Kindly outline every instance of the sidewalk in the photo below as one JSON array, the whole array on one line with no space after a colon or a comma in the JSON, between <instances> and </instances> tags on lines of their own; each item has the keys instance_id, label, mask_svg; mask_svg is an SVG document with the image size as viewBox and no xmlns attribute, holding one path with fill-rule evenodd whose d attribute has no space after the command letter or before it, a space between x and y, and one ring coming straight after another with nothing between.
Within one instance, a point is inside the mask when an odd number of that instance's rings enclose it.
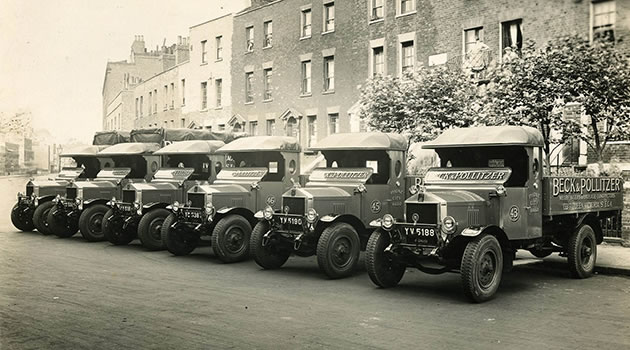
<instances>
[{"instance_id":1,"label":"sidewalk","mask_svg":"<svg viewBox=\"0 0 630 350\"><path fill-rule=\"evenodd\" d=\"M595 270L597 273L615 275L623 275L630 276L630 248L628 248L617 245L603 243L598 245L596 266ZM560 257L558 253L555 253L543 259L539 259L532 256L529 252L520 250L517 254L517 259L515 265L519 261L529 260L533 259L539 261L536 263L556 268L567 269L567 258Z\"/></svg>"}]
</instances>

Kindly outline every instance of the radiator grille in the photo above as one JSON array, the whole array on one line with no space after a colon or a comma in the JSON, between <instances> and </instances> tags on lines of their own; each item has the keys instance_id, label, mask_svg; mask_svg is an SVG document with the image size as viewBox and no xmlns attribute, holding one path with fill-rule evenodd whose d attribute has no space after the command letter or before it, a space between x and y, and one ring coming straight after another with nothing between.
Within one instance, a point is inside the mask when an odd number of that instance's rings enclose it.
<instances>
[{"instance_id":1,"label":"radiator grille","mask_svg":"<svg viewBox=\"0 0 630 350\"><path fill-rule=\"evenodd\" d=\"M305 214L305 198L287 197L283 197L283 207L282 211L284 214L284 208L288 206L289 208L289 214L297 214L301 215Z\"/></svg>"},{"instance_id":2,"label":"radiator grille","mask_svg":"<svg viewBox=\"0 0 630 350\"><path fill-rule=\"evenodd\" d=\"M205 204L205 193L189 193L188 195L188 199L191 203L191 207L196 208L204 208Z\"/></svg>"},{"instance_id":3,"label":"radiator grille","mask_svg":"<svg viewBox=\"0 0 630 350\"><path fill-rule=\"evenodd\" d=\"M136 193L135 190L123 190L122 199L123 202L126 203L132 203L134 202L136 197Z\"/></svg>"},{"instance_id":4,"label":"radiator grille","mask_svg":"<svg viewBox=\"0 0 630 350\"><path fill-rule=\"evenodd\" d=\"M438 204L420 203L406 203L406 222L413 222L413 214L418 214L419 219L418 219L417 223L428 224L438 224Z\"/></svg>"},{"instance_id":5,"label":"radiator grille","mask_svg":"<svg viewBox=\"0 0 630 350\"><path fill-rule=\"evenodd\" d=\"M26 196L30 196L29 197L33 194L34 189L33 185L28 185L26 188Z\"/></svg>"},{"instance_id":6,"label":"radiator grille","mask_svg":"<svg viewBox=\"0 0 630 350\"><path fill-rule=\"evenodd\" d=\"M66 189L66 198L69 199L75 199L77 195L77 188L71 187L70 187Z\"/></svg>"}]
</instances>

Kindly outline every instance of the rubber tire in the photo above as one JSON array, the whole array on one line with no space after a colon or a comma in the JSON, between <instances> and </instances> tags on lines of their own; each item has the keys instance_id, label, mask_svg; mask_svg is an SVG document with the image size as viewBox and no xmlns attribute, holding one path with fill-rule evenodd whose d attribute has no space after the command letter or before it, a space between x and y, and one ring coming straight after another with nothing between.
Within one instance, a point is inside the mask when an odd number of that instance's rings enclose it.
<instances>
[{"instance_id":1,"label":"rubber tire","mask_svg":"<svg viewBox=\"0 0 630 350\"><path fill-rule=\"evenodd\" d=\"M108 218L114 215L114 209L109 209L105 214L103 218L102 225L102 231L104 236L106 240L115 245L127 245L136 238L136 234L131 230L127 229L127 230L122 229L122 225L119 227L113 226L108 224Z\"/></svg>"},{"instance_id":2,"label":"rubber tire","mask_svg":"<svg viewBox=\"0 0 630 350\"><path fill-rule=\"evenodd\" d=\"M110 209L106 205L102 204L94 204L83 210L79 218L79 229L82 235L87 241L92 242L104 241L105 237L102 228L102 222L98 227L98 231L94 231L90 229L90 221L96 216L102 215L104 217L105 213Z\"/></svg>"},{"instance_id":3,"label":"rubber tire","mask_svg":"<svg viewBox=\"0 0 630 350\"><path fill-rule=\"evenodd\" d=\"M191 253L197 246L200 240L200 236L196 238L191 241L187 242L181 239L177 233L170 229L171 225L176 222L176 217L174 213L170 213L164 221L161 228L162 242L164 242L165 246L168 251L174 255L179 256L187 255Z\"/></svg>"},{"instance_id":4,"label":"rubber tire","mask_svg":"<svg viewBox=\"0 0 630 350\"><path fill-rule=\"evenodd\" d=\"M60 238L68 238L74 236L78 231L78 226L76 222L69 223L67 219L62 221L55 219L55 212L59 209L53 208L55 209L50 210L48 214L48 225L52 233Z\"/></svg>"},{"instance_id":5,"label":"rubber tire","mask_svg":"<svg viewBox=\"0 0 630 350\"><path fill-rule=\"evenodd\" d=\"M290 256L291 252L290 250L278 250L274 239L270 239L266 247L262 245L263 237L269 229L269 224L265 221L259 221L257 225L252 229L250 240L250 252L251 256L260 267L270 270L273 269L277 269L284 265Z\"/></svg>"},{"instance_id":6,"label":"rubber tire","mask_svg":"<svg viewBox=\"0 0 630 350\"><path fill-rule=\"evenodd\" d=\"M13 207L11 211L11 221L14 227L21 231L25 232L29 232L35 229L34 221L33 223L32 212L30 216L29 213L20 213L20 208L17 202ZM26 221L21 215L27 215Z\"/></svg>"},{"instance_id":7,"label":"rubber tire","mask_svg":"<svg viewBox=\"0 0 630 350\"><path fill-rule=\"evenodd\" d=\"M503 252L497 238L491 235L481 235L468 242L462 258L460 272L465 295L472 301L479 303L487 301L493 298L497 291L501 282L503 267ZM495 269L493 279L488 287L481 286L478 277L478 273L480 268L481 258L489 251L493 251L495 256Z\"/></svg>"},{"instance_id":8,"label":"rubber tire","mask_svg":"<svg viewBox=\"0 0 630 350\"><path fill-rule=\"evenodd\" d=\"M224 263L232 263L247 260L250 256L250 241L252 229L248 220L242 216L238 215L228 215L218 221L213 230L211 241L212 248L216 256ZM234 226L241 231L243 235L240 246L238 247L237 251L231 251L227 246L227 236L228 230L232 229Z\"/></svg>"},{"instance_id":9,"label":"rubber tire","mask_svg":"<svg viewBox=\"0 0 630 350\"><path fill-rule=\"evenodd\" d=\"M33 214L33 222L38 231L44 235L49 235L53 233L48 226L48 214L55 205L52 201L48 201L38 205L35 210Z\"/></svg>"},{"instance_id":10,"label":"rubber tire","mask_svg":"<svg viewBox=\"0 0 630 350\"><path fill-rule=\"evenodd\" d=\"M594 231L590 225L586 224L581 224L576 230L569 239L567 250L569 268L572 278L584 279L592 276L596 264L597 254L597 243ZM592 249L591 255L587 265L582 264L581 259L582 245L587 238L591 241Z\"/></svg>"},{"instance_id":11,"label":"rubber tire","mask_svg":"<svg viewBox=\"0 0 630 350\"><path fill-rule=\"evenodd\" d=\"M371 235L368 241L365 254L365 263L368 274L373 283L380 287L385 288L395 287L401 280L406 270L406 266L402 264L397 264L387 257L384 251L390 244L390 235L377 228Z\"/></svg>"},{"instance_id":12,"label":"rubber tire","mask_svg":"<svg viewBox=\"0 0 630 350\"><path fill-rule=\"evenodd\" d=\"M144 214L140 220L137 234L143 246L148 249L153 251L164 250L166 247L162 239L162 225L171 212L162 208L154 209ZM158 232L158 239L152 235L150 230L151 226L159 223L160 227Z\"/></svg>"},{"instance_id":13,"label":"rubber tire","mask_svg":"<svg viewBox=\"0 0 630 350\"><path fill-rule=\"evenodd\" d=\"M317 250L317 258L319 269L332 279L336 279L350 276L355 270L358 263L361 246L358 234L352 226L346 223L336 223L324 229L318 241ZM340 239L346 238L350 243L350 256L348 261L341 266L339 266L335 263L332 255L333 245Z\"/></svg>"}]
</instances>

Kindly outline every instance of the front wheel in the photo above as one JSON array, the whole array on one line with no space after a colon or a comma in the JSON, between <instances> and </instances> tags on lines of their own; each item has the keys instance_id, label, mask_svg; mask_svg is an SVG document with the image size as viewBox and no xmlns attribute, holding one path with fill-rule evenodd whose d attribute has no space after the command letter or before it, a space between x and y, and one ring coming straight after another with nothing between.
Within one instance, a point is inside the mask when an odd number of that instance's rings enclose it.
<instances>
[{"instance_id":1,"label":"front wheel","mask_svg":"<svg viewBox=\"0 0 630 350\"><path fill-rule=\"evenodd\" d=\"M83 210L79 218L79 228L82 235L87 241L94 242L106 240L102 228L102 224L105 213L110 209L102 204L95 204Z\"/></svg>"},{"instance_id":2,"label":"front wheel","mask_svg":"<svg viewBox=\"0 0 630 350\"><path fill-rule=\"evenodd\" d=\"M501 281L503 265L503 255L501 247L497 239L491 235L482 235L469 242L466 247L462 258L460 271L465 295L474 302L483 302L491 299L495 294Z\"/></svg>"},{"instance_id":3,"label":"front wheel","mask_svg":"<svg viewBox=\"0 0 630 350\"><path fill-rule=\"evenodd\" d=\"M317 247L317 259L319 267L328 277L335 279L349 276L353 273L358 262L360 251L360 242L358 234L352 226L346 223L337 223L325 228L319 239Z\"/></svg>"},{"instance_id":4,"label":"front wheel","mask_svg":"<svg viewBox=\"0 0 630 350\"><path fill-rule=\"evenodd\" d=\"M48 215L50 211L56 204L51 201L47 201L37 206L33 214L33 221L34 225L41 234L48 235L52 233L49 227L48 220Z\"/></svg>"},{"instance_id":5,"label":"front wheel","mask_svg":"<svg viewBox=\"0 0 630 350\"><path fill-rule=\"evenodd\" d=\"M143 215L138 225L138 237L145 248L155 251L165 249L165 245L162 239L162 228L166 218L168 217L170 213L167 209L155 209L148 212Z\"/></svg>"},{"instance_id":6,"label":"front wheel","mask_svg":"<svg viewBox=\"0 0 630 350\"><path fill-rule=\"evenodd\" d=\"M193 232L187 232L179 231L171 227L175 223L177 219L174 213L171 213L164 221L161 227L161 236L167 250L174 255L181 256L190 254L197 246L200 240L199 236Z\"/></svg>"},{"instance_id":7,"label":"front wheel","mask_svg":"<svg viewBox=\"0 0 630 350\"><path fill-rule=\"evenodd\" d=\"M115 214L114 209L109 209L103 217L102 222L102 231L104 236L106 240L115 245L126 245L135 239L135 232L128 228L123 228L123 220L121 216Z\"/></svg>"},{"instance_id":8,"label":"front wheel","mask_svg":"<svg viewBox=\"0 0 630 350\"><path fill-rule=\"evenodd\" d=\"M31 231L36 228L33 222L32 211L30 210L23 210L17 202L13 207L11 213L11 221L13 226L20 230L26 232Z\"/></svg>"},{"instance_id":9,"label":"front wheel","mask_svg":"<svg viewBox=\"0 0 630 350\"><path fill-rule=\"evenodd\" d=\"M68 238L74 236L78 230L78 226L76 220L72 220L66 216L66 214L64 211L57 208L54 208L49 211L48 216L48 225L52 233L57 236L61 238Z\"/></svg>"},{"instance_id":10,"label":"front wheel","mask_svg":"<svg viewBox=\"0 0 630 350\"><path fill-rule=\"evenodd\" d=\"M386 253L385 250L390 244L390 238L387 233L378 229L373 232L368 241L365 256L366 269L372 282L378 286L384 288L394 287L400 282L405 272L405 266L394 261L391 253Z\"/></svg>"},{"instance_id":11,"label":"front wheel","mask_svg":"<svg viewBox=\"0 0 630 350\"><path fill-rule=\"evenodd\" d=\"M567 254L570 272L572 277L581 279L590 277L594 271L597 255L597 246L595 234L591 226L587 224L584 224L579 226L569 239Z\"/></svg>"},{"instance_id":12,"label":"front wheel","mask_svg":"<svg viewBox=\"0 0 630 350\"><path fill-rule=\"evenodd\" d=\"M212 247L215 254L223 263L231 263L246 260L249 256L250 237L252 230L251 225L247 219L239 215L228 215L217 222L212 234Z\"/></svg>"},{"instance_id":13,"label":"front wheel","mask_svg":"<svg viewBox=\"0 0 630 350\"><path fill-rule=\"evenodd\" d=\"M250 244L250 254L258 265L265 269L277 269L286 263L291 253L289 249L284 250L279 245L275 238L272 237L268 239L265 245L263 245L264 235L269 231L269 224L264 221L260 221L254 228L251 233Z\"/></svg>"}]
</instances>

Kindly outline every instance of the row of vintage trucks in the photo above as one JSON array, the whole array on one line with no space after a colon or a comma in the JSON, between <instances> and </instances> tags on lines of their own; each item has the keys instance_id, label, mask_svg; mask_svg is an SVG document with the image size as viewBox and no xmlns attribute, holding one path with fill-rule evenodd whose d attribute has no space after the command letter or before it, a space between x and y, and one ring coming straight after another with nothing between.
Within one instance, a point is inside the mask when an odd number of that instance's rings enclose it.
<instances>
[{"instance_id":1,"label":"row of vintage trucks","mask_svg":"<svg viewBox=\"0 0 630 350\"><path fill-rule=\"evenodd\" d=\"M264 269L279 269L292 255L300 257L316 256L320 270L330 278L343 278L355 272L361 250L365 252L366 269L372 282L382 288L397 286L408 267L430 273L459 272L466 297L480 303L495 296L504 271L511 270L517 249L524 249L541 258L555 252L567 257L572 277L587 278L594 272L598 244L603 241L602 220L619 220L623 206L623 181L616 177L550 176L544 172L543 138L535 128L515 126L451 129L422 147L436 151L440 163L408 187L407 162L408 140L402 135L377 132L329 135L309 150L321 154L323 162L307 174L300 174L301 149L296 138L276 136L233 137L229 135L178 129L133 130L128 136L105 132L95 135L94 145L61 154L76 161L76 168L64 168L52 181L29 181L25 194L20 194L11 215L15 227L26 232L35 228L42 233L68 238L78 231L88 241L106 240L116 245L125 245L137 238L149 250L166 249L174 255L187 255L200 246L209 244L217 257L226 264L251 258Z\"/></svg>"}]
</instances>

